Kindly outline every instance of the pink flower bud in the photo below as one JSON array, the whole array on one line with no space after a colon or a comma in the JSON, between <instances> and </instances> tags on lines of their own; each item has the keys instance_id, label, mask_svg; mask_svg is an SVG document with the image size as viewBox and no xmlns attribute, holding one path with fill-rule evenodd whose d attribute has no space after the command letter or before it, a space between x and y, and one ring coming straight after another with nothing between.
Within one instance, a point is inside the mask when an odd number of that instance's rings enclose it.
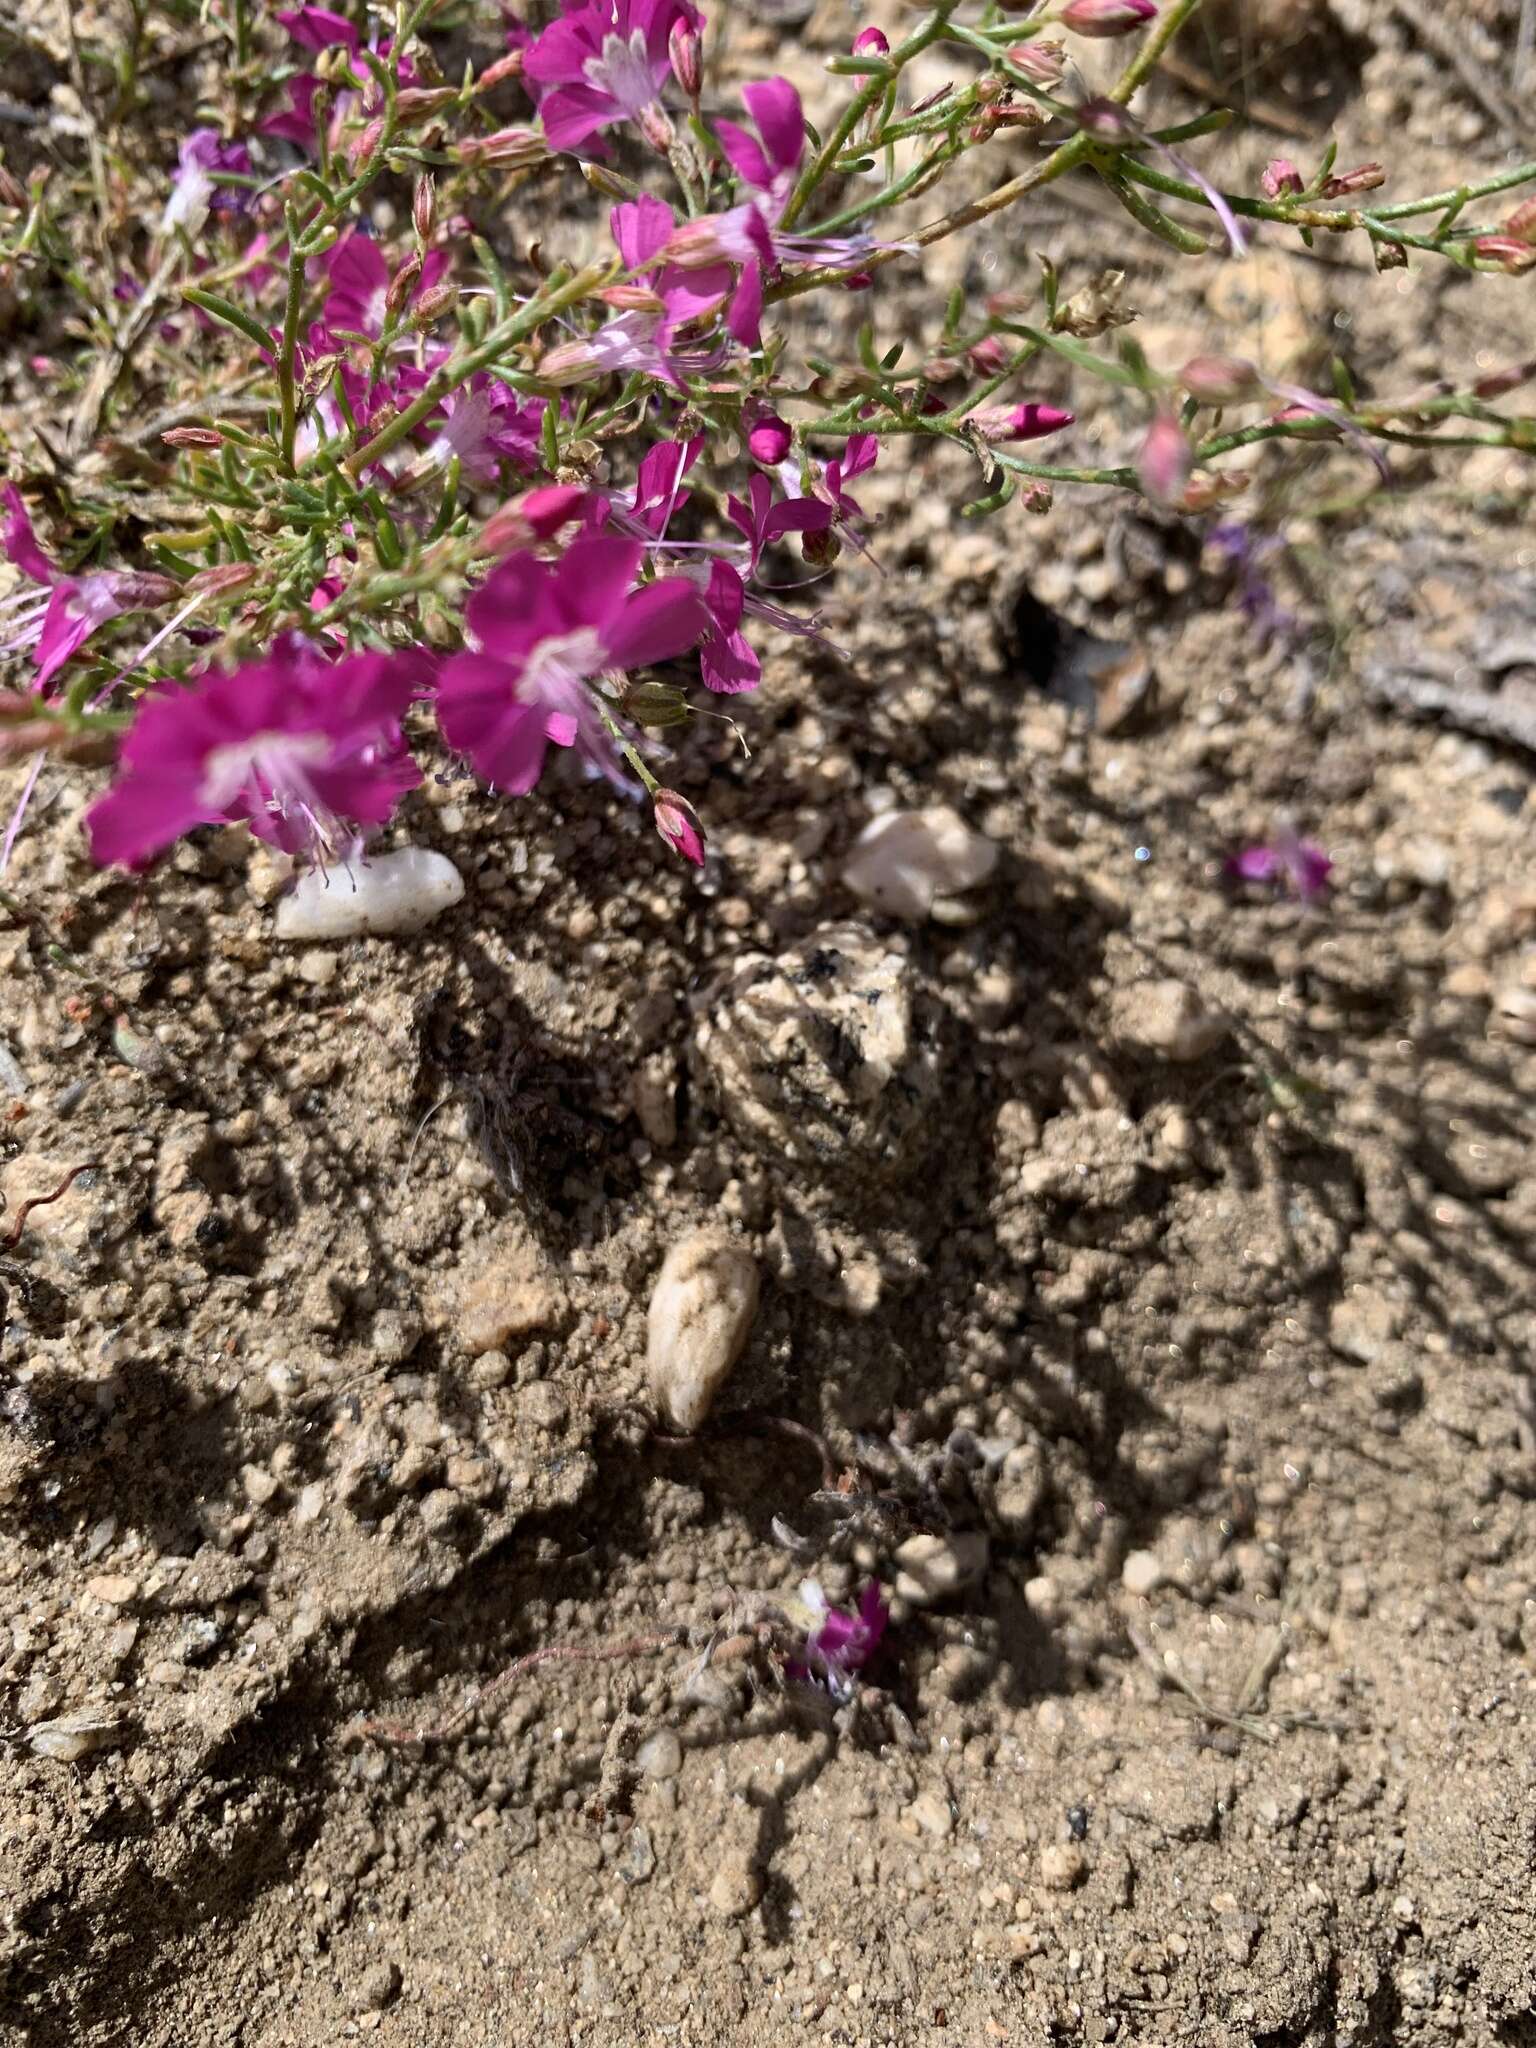
<instances>
[{"instance_id":1,"label":"pink flower bud","mask_svg":"<svg viewBox=\"0 0 1536 2048\"><path fill-rule=\"evenodd\" d=\"M191 447L209 449L221 447L224 443L224 436L215 429L196 426L179 426L163 430L159 438L166 444L173 447Z\"/></svg>"},{"instance_id":2,"label":"pink flower bud","mask_svg":"<svg viewBox=\"0 0 1536 2048\"><path fill-rule=\"evenodd\" d=\"M1192 463L1192 449L1173 413L1160 412L1152 423L1137 458L1137 470L1143 490L1154 502L1171 508L1179 505L1189 479Z\"/></svg>"},{"instance_id":3,"label":"pink flower bud","mask_svg":"<svg viewBox=\"0 0 1536 2048\"><path fill-rule=\"evenodd\" d=\"M1536 245L1514 236L1495 234L1475 238L1471 245L1476 258L1511 275L1523 274L1536 266Z\"/></svg>"},{"instance_id":4,"label":"pink flower bud","mask_svg":"<svg viewBox=\"0 0 1536 2048\"><path fill-rule=\"evenodd\" d=\"M967 358L971 366L979 376L988 377L997 375L1005 369L1011 352L998 335L987 335L967 350Z\"/></svg>"},{"instance_id":5,"label":"pink flower bud","mask_svg":"<svg viewBox=\"0 0 1536 2048\"><path fill-rule=\"evenodd\" d=\"M529 546L534 542L548 539L581 514L588 494L578 485L541 486L499 507L486 522L474 546L477 556L500 556Z\"/></svg>"},{"instance_id":6,"label":"pink flower bud","mask_svg":"<svg viewBox=\"0 0 1536 2048\"><path fill-rule=\"evenodd\" d=\"M1518 239L1530 241L1536 240L1536 197L1525 201L1510 212L1504 223L1503 232Z\"/></svg>"},{"instance_id":7,"label":"pink flower bud","mask_svg":"<svg viewBox=\"0 0 1536 2048\"><path fill-rule=\"evenodd\" d=\"M680 87L688 99L697 106L702 87L701 44L697 33L689 26L685 17L679 15L671 30L668 47L672 69Z\"/></svg>"},{"instance_id":8,"label":"pink flower bud","mask_svg":"<svg viewBox=\"0 0 1536 2048\"><path fill-rule=\"evenodd\" d=\"M1262 174L1261 187L1266 196L1272 200L1301 193L1304 189L1304 182L1297 166L1290 160L1282 157L1271 160Z\"/></svg>"},{"instance_id":9,"label":"pink flower bud","mask_svg":"<svg viewBox=\"0 0 1536 2048\"><path fill-rule=\"evenodd\" d=\"M861 30L855 37L852 44L852 53L856 55L871 54L883 56L888 54L891 46L887 37L878 26L870 25Z\"/></svg>"},{"instance_id":10,"label":"pink flower bud","mask_svg":"<svg viewBox=\"0 0 1536 2048\"><path fill-rule=\"evenodd\" d=\"M479 74L475 84L476 93L487 91L506 80L520 77L524 71L525 53L520 47L495 61Z\"/></svg>"},{"instance_id":11,"label":"pink flower bud","mask_svg":"<svg viewBox=\"0 0 1536 2048\"><path fill-rule=\"evenodd\" d=\"M413 256L404 263L391 281L385 295L385 307L387 314L398 315L409 300L412 291L421 275L422 263L420 256Z\"/></svg>"},{"instance_id":12,"label":"pink flower bud","mask_svg":"<svg viewBox=\"0 0 1536 2048\"><path fill-rule=\"evenodd\" d=\"M24 210L27 205L27 196L24 189L15 178L4 166L0 164L0 204L16 210Z\"/></svg>"},{"instance_id":13,"label":"pink flower bud","mask_svg":"<svg viewBox=\"0 0 1536 2048\"><path fill-rule=\"evenodd\" d=\"M1204 405L1220 405L1246 402L1258 396L1263 388L1255 365L1245 359L1212 355L1192 357L1179 372L1179 381L1185 391Z\"/></svg>"},{"instance_id":14,"label":"pink flower bud","mask_svg":"<svg viewBox=\"0 0 1536 2048\"><path fill-rule=\"evenodd\" d=\"M672 121L659 101L651 101L642 106L635 117L637 126L644 140L659 155L666 156L676 142L676 132Z\"/></svg>"},{"instance_id":15,"label":"pink flower bud","mask_svg":"<svg viewBox=\"0 0 1536 2048\"><path fill-rule=\"evenodd\" d=\"M423 293L412 309L411 324L418 332L424 332L455 304L458 296L458 287L451 283L443 282Z\"/></svg>"},{"instance_id":16,"label":"pink flower bud","mask_svg":"<svg viewBox=\"0 0 1536 2048\"><path fill-rule=\"evenodd\" d=\"M529 127L509 127L486 136L466 138L455 145L457 156L466 163L522 168L542 162L550 153L542 135Z\"/></svg>"},{"instance_id":17,"label":"pink flower bud","mask_svg":"<svg viewBox=\"0 0 1536 2048\"><path fill-rule=\"evenodd\" d=\"M646 286L638 284L620 284L601 289L596 295L602 302L619 311L636 311L661 315L665 310L665 302L657 292Z\"/></svg>"},{"instance_id":18,"label":"pink flower bud","mask_svg":"<svg viewBox=\"0 0 1536 2048\"><path fill-rule=\"evenodd\" d=\"M1528 382L1536 373L1536 358L1487 375L1473 384L1472 389L1474 397L1487 401L1506 394Z\"/></svg>"},{"instance_id":19,"label":"pink flower bud","mask_svg":"<svg viewBox=\"0 0 1536 2048\"><path fill-rule=\"evenodd\" d=\"M1047 88L1058 84L1064 74L1066 61L1064 44L1051 40L1038 39L1022 43L1009 48L1006 55L1010 63L1032 83Z\"/></svg>"},{"instance_id":20,"label":"pink flower bud","mask_svg":"<svg viewBox=\"0 0 1536 2048\"><path fill-rule=\"evenodd\" d=\"M1109 98L1095 97L1082 102L1077 109L1078 128L1092 139L1113 146L1121 146L1135 140L1137 131L1122 107Z\"/></svg>"},{"instance_id":21,"label":"pink flower bud","mask_svg":"<svg viewBox=\"0 0 1536 2048\"><path fill-rule=\"evenodd\" d=\"M985 74L977 80L973 89L976 102L985 108L998 100L1007 90L1005 82L994 74Z\"/></svg>"},{"instance_id":22,"label":"pink flower bud","mask_svg":"<svg viewBox=\"0 0 1536 2048\"><path fill-rule=\"evenodd\" d=\"M413 226L420 241L425 244L430 238L435 220L436 204L435 185L430 177L423 177L417 183L413 197Z\"/></svg>"},{"instance_id":23,"label":"pink flower bud","mask_svg":"<svg viewBox=\"0 0 1536 2048\"><path fill-rule=\"evenodd\" d=\"M1070 0L1056 18L1060 25L1078 34L1093 38L1117 37L1137 30L1156 17L1157 8L1153 0Z\"/></svg>"},{"instance_id":24,"label":"pink flower bud","mask_svg":"<svg viewBox=\"0 0 1536 2048\"><path fill-rule=\"evenodd\" d=\"M348 161L355 172L372 158L382 137L384 129L384 118L380 116L372 120L354 139L348 149Z\"/></svg>"},{"instance_id":25,"label":"pink flower bud","mask_svg":"<svg viewBox=\"0 0 1536 2048\"><path fill-rule=\"evenodd\" d=\"M1025 512L1033 516L1043 516L1049 513L1053 505L1053 493L1049 484L1041 481L1033 481L1021 492L1019 501Z\"/></svg>"},{"instance_id":26,"label":"pink flower bud","mask_svg":"<svg viewBox=\"0 0 1536 2048\"><path fill-rule=\"evenodd\" d=\"M397 92L395 104L397 121L404 125L411 125L425 120L457 100L458 93L450 88L408 88Z\"/></svg>"},{"instance_id":27,"label":"pink flower bud","mask_svg":"<svg viewBox=\"0 0 1536 2048\"><path fill-rule=\"evenodd\" d=\"M1377 188L1386 182L1386 171L1379 163L1371 162L1329 177L1321 187L1321 195L1327 200Z\"/></svg>"},{"instance_id":28,"label":"pink flower bud","mask_svg":"<svg viewBox=\"0 0 1536 2048\"><path fill-rule=\"evenodd\" d=\"M654 824L659 836L668 847L695 865L703 866L705 850L705 834L693 806L677 792L667 789L656 789L653 799Z\"/></svg>"},{"instance_id":29,"label":"pink flower bud","mask_svg":"<svg viewBox=\"0 0 1536 2048\"><path fill-rule=\"evenodd\" d=\"M182 586L171 578L152 572L120 573L114 580L113 593L123 610L146 609L169 603L182 594Z\"/></svg>"},{"instance_id":30,"label":"pink flower bud","mask_svg":"<svg viewBox=\"0 0 1536 2048\"><path fill-rule=\"evenodd\" d=\"M986 406L978 408L967 416L966 423L989 443L1040 438L1058 431L1074 423L1075 415L1067 410L1036 402L1027 402L1011 406Z\"/></svg>"},{"instance_id":31,"label":"pink flower bud","mask_svg":"<svg viewBox=\"0 0 1536 2048\"><path fill-rule=\"evenodd\" d=\"M753 459L766 467L773 467L785 460L789 453L792 441L791 428L782 418L765 408L748 408L747 444Z\"/></svg>"},{"instance_id":32,"label":"pink flower bud","mask_svg":"<svg viewBox=\"0 0 1536 2048\"><path fill-rule=\"evenodd\" d=\"M237 561L202 569L190 578L186 587L191 591L224 594L245 587L259 574L257 564Z\"/></svg>"}]
</instances>

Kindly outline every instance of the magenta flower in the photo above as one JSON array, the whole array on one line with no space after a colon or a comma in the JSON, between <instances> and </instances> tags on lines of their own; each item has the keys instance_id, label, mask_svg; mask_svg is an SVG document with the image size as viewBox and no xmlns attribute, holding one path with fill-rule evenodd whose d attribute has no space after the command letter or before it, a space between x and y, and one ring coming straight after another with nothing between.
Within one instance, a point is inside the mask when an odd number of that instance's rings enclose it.
<instances>
[{"instance_id":1,"label":"magenta flower","mask_svg":"<svg viewBox=\"0 0 1536 2048\"><path fill-rule=\"evenodd\" d=\"M443 400L442 416L424 458L429 467L440 469L457 457L464 476L477 485L496 481L504 462L525 475L539 467L545 399L522 400L510 388L485 373L476 373L468 384Z\"/></svg>"},{"instance_id":2,"label":"magenta flower","mask_svg":"<svg viewBox=\"0 0 1536 2048\"><path fill-rule=\"evenodd\" d=\"M1134 31L1155 18L1158 10L1153 0L1070 0L1055 18L1063 26L1078 34L1092 38L1112 38Z\"/></svg>"},{"instance_id":3,"label":"magenta flower","mask_svg":"<svg viewBox=\"0 0 1536 2048\"><path fill-rule=\"evenodd\" d=\"M358 29L348 18L328 8L312 5L304 5L294 9L275 11L274 17L300 46L317 53L340 44L355 54L362 44Z\"/></svg>"},{"instance_id":4,"label":"magenta flower","mask_svg":"<svg viewBox=\"0 0 1536 2048\"><path fill-rule=\"evenodd\" d=\"M689 268L656 260L671 238L675 223L671 208L653 197L645 195L611 209L610 228L627 270L640 274L637 284L616 287L608 296L628 307L594 333L555 346L539 361L539 376L559 384L576 383L617 371L644 370L681 390L683 374L701 375L719 367L727 353L723 347L674 349L679 332L714 312L732 287L732 273L725 263Z\"/></svg>"},{"instance_id":5,"label":"magenta flower","mask_svg":"<svg viewBox=\"0 0 1536 2048\"><path fill-rule=\"evenodd\" d=\"M806 1580L799 1589L802 1601L818 1618L816 1625L807 1635L802 1656L786 1661L785 1671L789 1678L821 1684L836 1697L845 1698L853 1691L853 1680L876 1655L890 1619L881 1588L875 1580L866 1585L855 1614L831 1607L816 1581Z\"/></svg>"},{"instance_id":6,"label":"magenta flower","mask_svg":"<svg viewBox=\"0 0 1536 2048\"><path fill-rule=\"evenodd\" d=\"M1271 842L1248 845L1226 863L1226 872L1235 879L1260 883L1271 883L1294 894L1303 904L1317 900L1325 892L1334 862L1314 843L1300 838L1290 826L1280 826Z\"/></svg>"},{"instance_id":7,"label":"magenta flower","mask_svg":"<svg viewBox=\"0 0 1536 2048\"><path fill-rule=\"evenodd\" d=\"M714 694L740 694L755 689L761 678L761 662L741 632L740 625L748 601L742 577L728 562L717 560L710 564L703 596L709 623L699 645L700 671L703 682Z\"/></svg>"},{"instance_id":8,"label":"magenta flower","mask_svg":"<svg viewBox=\"0 0 1536 2048\"><path fill-rule=\"evenodd\" d=\"M756 572L762 555L767 547L790 532L823 532L832 525L832 508L817 499L807 497L783 499L774 504L772 487L766 476L756 474L749 480L747 501L731 496L726 499L729 519L745 534L748 543L751 574Z\"/></svg>"},{"instance_id":9,"label":"magenta flower","mask_svg":"<svg viewBox=\"0 0 1536 2048\"><path fill-rule=\"evenodd\" d=\"M438 691L439 725L449 744L467 757L484 780L515 794L526 794L539 780L548 744L574 747L598 773L617 773L599 678L676 656L695 644L708 623L699 594L685 578L664 578L635 590L633 581L645 551L642 543L611 536L583 535L554 567L523 553L500 564L470 601L466 618L475 648L446 662Z\"/></svg>"},{"instance_id":10,"label":"magenta flower","mask_svg":"<svg viewBox=\"0 0 1536 2048\"><path fill-rule=\"evenodd\" d=\"M0 548L17 569L48 592L47 596L25 589L0 602L1 655L35 649L37 666L32 688L43 694L55 675L101 624L122 613L163 604L178 595L179 586L169 578L151 573L101 570L70 577L39 548L22 498L14 485L7 483L0 490L7 516L0 530Z\"/></svg>"},{"instance_id":11,"label":"magenta flower","mask_svg":"<svg viewBox=\"0 0 1536 2048\"><path fill-rule=\"evenodd\" d=\"M285 851L324 861L347 856L363 829L381 826L421 775L401 742L401 719L430 672L425 655L358 654L331 664L296 635L274 647L268 657L230 672L207 671L185 689L170 688L145 698L122 748L117 780L85 817L96 862L141 868L179 837L201 824L247 820L254 834Z\"/></svg>"},{"instance_id":12,"label":"magenta flower","mask_svg":"<svg viewBox=\"0 0 1536 2048\"><path fill-rule=\"evenodd\" d=\"M540 89L538 107L546 138L552 150L573 150L613 123L634 119L648 138L665 148L671 129L661 104L661 93L673 70L668 40L679 22L697 35L703 28L703 17L689 0L586 0L586 4L569 7L561 19L543 31L527 51L523 74Z\"/></svg>"},{"instance_id":13,"label":"magenta flower","mask_svg":"<svg viewBox=\"0 0 1536 2048\"><path fill-rule=\"evenodd\" d=\"M870 25L861 30L855 37L851 46L853 54L871 54L883 56L889 54L891 45L888 38L878 26Z\"/></svg>"},{"instance_id":14,"label":"magenta flower","mask_svg":"<svg viewBox=\"0 0 1536 2048\"><path fill-rule=\"evenodd\" d=\"M747 402L743 409L743 422L749 451L754 460L769 468L775 468L789 456L793 434L788 423L761 402L754 399Z\"/></svg>"}]
</instances>

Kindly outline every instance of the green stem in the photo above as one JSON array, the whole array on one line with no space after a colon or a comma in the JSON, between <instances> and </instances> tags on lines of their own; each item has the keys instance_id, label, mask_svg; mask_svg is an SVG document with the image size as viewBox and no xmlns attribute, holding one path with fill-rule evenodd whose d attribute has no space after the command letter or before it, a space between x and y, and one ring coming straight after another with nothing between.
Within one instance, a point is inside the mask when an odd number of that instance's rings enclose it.
<instances>
[{"instance_id":1,"label":"green stem","mask_svg":"<svg viewBox=\"0 0 1536 2048\"><path fill-rule=\"evenodd\" d=\"M879 103L888 88L892 76L943 33L956 0L944 0L908 39L889 54L887 69L873 74L848 103L834 128L800 176L779 223L783 230L790 229L866 114Z\"/></svg>"},{"instance_id":2,"label":"green stem","mask_svg":"<svg viewBox=\"0 0 1536 2048\"><path fill-rule=\"evenodd\" d=\"M443 399L536 327L609 281L615 273L613 266L592 265L560 285L555 283L507 320L493 327L479 345L436 371L418 397L362 447L348 457L343 467L354 479L404 439L442 403Z\"/></svg>"},{"instance_id":3,"label":"green stem","mask_svg":"<svg viewBox=\"0 0 1536 2048\"><path fill-rule=\"evenodd\" d=\"M303 296L305 263L299 250L291 214L288 221L289 247L285 309L278 368L281 415L281 457L284 468L290 475L294 473L297 417L296 384L296 359L299 319Z\"/></svg>"}]
</instances>

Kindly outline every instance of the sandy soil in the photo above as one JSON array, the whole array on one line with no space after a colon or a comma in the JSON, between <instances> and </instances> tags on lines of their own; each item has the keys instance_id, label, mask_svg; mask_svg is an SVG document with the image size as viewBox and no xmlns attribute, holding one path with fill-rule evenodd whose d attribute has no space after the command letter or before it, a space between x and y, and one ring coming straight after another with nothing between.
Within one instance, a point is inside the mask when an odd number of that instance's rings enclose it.
<instances>
[{"instance_id":1,"label":"sandy soil","mask_svg":"<svg viewBox=\"0 0 1536 2048\"><path fill-rule=\"evenodd\" d=\"M285 948L271 930L277 871L236 832L202 834L144 887L88 868L77 818L97 779L45 773L0 921L0 1179L10 1209L95 1161L0 1257L0 1722L0 2027L36 2045L647 2042L1386 2044L1536 2041L1532 1659L1536 1638L1536 1420L1531 1396L1536 829L1527 756L1373 703L1363 677L1436 654L1466 686L1516 705L1536 665L1490 666L1495 635L1536 614L1527 473L1510 462L1399 469L1425 488L1372 496L1347 450L1267 465L1253 497L1279 518L1278 589L1316 633L1263 652L1200 535L1114 501L1063 494L1049 519L966 525L960 457L918 450L873 490L882 574L847 566L826 590L829 648L780 642L742 729L701 719L668 773L709 812L713 854L696 880L608 793L557 773L520 805L444 779L408 807L393 838L449 854L466 900L419 938ZM1366 388L1401 389L1467 359L1468 295L1430 272L1370 279L1356 254L1261 252L1142 315L1154 360L1242 319L1276 370L1343 332ZM1396 12L1271 8L1302 40L1249 88L1304 128L1321 78L1355 157L1414 141L1412 178L1504 147L1495 117ZM704 1224L733 1232L763 1280L751 1342L703 1436L661 1441L645 1389L645 1303L667 1247ZM927 1558L852 1709L705 1646L815 1574L835 1598L898 1575L915 1539ZM883 808L949 803L999 849L986 885L917 924L875 916L840 881L853 838ZM1222 859L1289 812L1336 861L1330 900L1310 908L1230 886ZM552 1665L480 1705L450 1740L399 1747L358 1731L371 1716L426 1729L522 1654L674 1630L689 1639L622 1663ZM1529 332L1529 281L1479 296L1477 345L1498 361ZM1113 664L1157 679L1113 731L1088 720ZM1136 426L1110 398L1085 411L1079 447L1122 451ZM1043 231L1083 271L1097 216L1063 203ZM994 289L1030 258L1006 236L972 254L970 282ZM743 19L733 61L759 69L773 33ZM810 79L841 13L784 57ZM65 1719L81 1756L38 1754L35 1730ZM1249 166L1284 142L1261 126L1230 145ZM885 1066L859 1066L878 985ZM1241 65L1216 36L1190 57L1222 78ZM795 1005L788 1033L762 1025L765 985Z\"/></svg>"}]
</instances>

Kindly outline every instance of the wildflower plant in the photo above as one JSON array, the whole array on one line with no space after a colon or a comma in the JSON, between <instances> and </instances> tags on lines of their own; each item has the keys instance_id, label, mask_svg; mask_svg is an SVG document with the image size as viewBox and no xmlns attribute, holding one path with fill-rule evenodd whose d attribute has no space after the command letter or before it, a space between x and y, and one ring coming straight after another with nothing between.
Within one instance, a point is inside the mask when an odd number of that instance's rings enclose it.
<instances>
[{"instance_id":1,"label":"wildflower plant","mask_svg":"<svg viewBox=\"0 0 1536 2048\"><path fill-rule=\"evenodd\" d=\"M935 302L925 332L894 335L886 287L939 243L1006 214L1027 236L1032 197L1065 177L1095 181L1154 246L1239 260L1255 237L1358 237L1383 269L1421 262L1510 275L1536 266L1536 201L1503 198L1536 180L1532 161L1419 198L1386 198L1387 169L1271 162L1252 193L1220 188L1201 160L1225 113L1155 127L1143 91L1199 0L954 0L868 24L830 64L833 104L812 123L789 79L712 83L709 23L691 0L572 0L513 21L473 0L358 0L263 13L242 0L206 0L205 30L223 41L221 95L166 155L164 199L135 238L98 151L90 183L0 168L0 281L24 297L61 278L84 305L89 347L59 375L77 398L67 447L53 467L6 463L0 546L17 574L0 603L0 758L69 763L109 745L116 777L86 816L96 858L140 868L197 826L235 819L301 860L347 860L414 786L428 735L507 796L529 793L561 749L651 808L661 844L694 863L705 858L708 809L666 785L670 737L707 701L757 687L765 638L820 630L792 590L879 549L859 488L895 439L949 442L970 515L1047 508L1053 486L1108 486L1195 516L1242 492L1264 443L1338 440L1383 466L1393 444L1532 448L1536 420L1505 407L1536 363L1390 399L1359 399L1341 368L1327 392L1273 383L1236 355L1154 365L1120 330L1130 319L1085 248L1079 276L1043 263L1037 289ZM1072 459L1072 402L1093 379L1119 387L1143 413L1141 448L1109 467ZM854 293L866 316L846 361L803 346L798 301ZM1075 56L1117 39L1128 59L1108 93L1087 92ZM93 198L120 273L78 255L75 212ZM449 78L450 37L467 29L502 46ZM946 207L937 192L978 157L985 188ZM532 247L496 230L520 211L550 224ZM1259 849L1299 890L1319 888L1285 853ZM826 1627L809 1664L848 1664ZM916 98L917 59L948 82Z\"/></svg>"}]
</instances>

